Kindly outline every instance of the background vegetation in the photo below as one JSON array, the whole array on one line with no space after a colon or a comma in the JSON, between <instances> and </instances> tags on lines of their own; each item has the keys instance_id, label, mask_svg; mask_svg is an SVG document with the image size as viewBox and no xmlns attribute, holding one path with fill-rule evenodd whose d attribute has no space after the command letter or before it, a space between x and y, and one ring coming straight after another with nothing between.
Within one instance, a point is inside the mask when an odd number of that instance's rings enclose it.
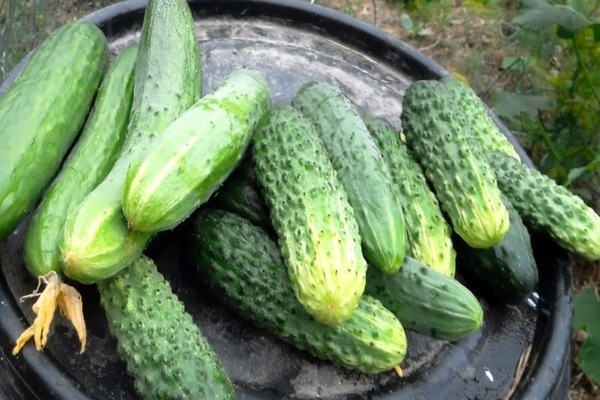
<instances>
[{"instance_id":1,"label":"background vegetation","mask_svg":"<svg viewBox=\"0 0 600 400\"><path fill-rule=\"evenodd\" d=\"M409 43L470 84L487 104L491 106L516 136L540 170L579 195L600 213L600 0L320 0L315 2L371 23ZM0 82L7 75L13 66L52 31L62 24L117 1L113 0L0 0ZM573 337L573 374L570 399L600 399L600 304L598 294L600 283L600 263L592 263L573 257L575 319Z\"/></svg>"}]
</instances>

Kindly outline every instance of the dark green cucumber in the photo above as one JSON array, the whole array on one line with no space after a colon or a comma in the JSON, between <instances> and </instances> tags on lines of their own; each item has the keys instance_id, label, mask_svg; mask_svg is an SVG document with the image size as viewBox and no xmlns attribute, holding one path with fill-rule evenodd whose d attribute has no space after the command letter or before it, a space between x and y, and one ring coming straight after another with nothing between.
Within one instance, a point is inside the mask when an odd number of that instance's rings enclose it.
<instances>
[{"instance_id":1,"label":"dark green cucumber","mask_svg":"<svg viewBox=\"0 0 600 400\"><path fill-rule=\"evenodd\" d=\"M514 147L505 135L500 130L488 113L483 102L473 89L456 78L448 76L440 80L450 91L454 99L458 104L466 118L474 137L479 141L486 151L500 151L515 158L520 161L520 158Z\"/></svg>"},{"instance_id":2,"label":"dark green cucumber","mask_svg":"<svg viewBox=\"0 0 600 400\"><path fill-rule=\"evenodd\" d=\"M499 152L488 152L488 157L496 175L500 188L524 220L536 228L548 232L559 245L572 252L593 261L600 259L600 216L579 197L547 176Z\"/></svg>"},{"instance_id":3,"label":"dark green cucumber","mask_svg":"<svg viewBox=\"0 0 600 400\"><path fill-rule=\"evenodd\" d=\"M234 213L265 229L272 229L269 217L269 211L261 195L252 170L251 163L252 163L250 156L232 173L209 201L208 206Z\"/></svg>"},{"instance_id":4,"label":"dark green cucumber","mask_svg":"<svg viewBox=\"0 0 600 400\"><path fill-rule=\"evenodd\" d=\"M479 287L485 287L485 292L489 293L504 303L512 303L517 302L530 295L536 287L538 282L538 270L534 256L529 233L519 214L507 198L503 199L510 216L510 228L500 243L488 249L474 249L464 243L460 238L456 238L456 247L458 251L458 265L465 275L476 281Z\"/></svg>"},{"instance_id":5,"label":"dark green cucumber","mask_svg":"<svg viewBox=\"0 0 600 400\"><path fill-rule=\"evenodd\" d=\"M313 124L296 109L284 105L271 108L253 137L252 153L255 174L268 208L296 297L310 315L323 324L336 325L348 319L357 307L365 286L366 263L361 252L359 232L352 208Z\"/></svg>"},{"instance_id":6,"label":"dark green cucumber","mask_svg":"<svg viewBox=\"0 0 600 400\"><path fill-rule=\"evenodd\" d=\"M407 144L422 167L440 203L441 208L447 214L454 231L470 246L476 248L489 248L500 242L509 228L509 217L494 175L487 161L484 149L471 132L465 114L444 84L434 80L414 81L405 92L401 120Z\"/></svg>"},{"instance_id":7,"label":"dark green cucumber","mask_svg":"<svg viewBox=\"0 0 600 400\"><path fill-rule=\"evenodd\" d=\"M377 373L391 369L403 361L406 355L407 343L404 329L396 317L382 306L380 302L368 296L362 297L357 308L348 320L336 326L328 326L315 321L304 309L296 299L287 274L285 264L277 244L265 231L239 216L220 210L202 209L195 218L186 246L186 252L198 270L200 277L212 294L243 316L282 340L321 359L327 360L339 366L368 373Z\"/></svg>"},{"instance_id":8,"label":"dark green cucumber","mask_svg":"<svg viewBox=\"0 0 600 400\"><path fill-rule=\"evenodd\" d=\"M305 84L296 92L292 100L292 105L313 121L322 140L355 213L360 232L365 259L371 264L387 273L394 273L400 268L407 249L405 222L399 195L393 188L392 178L380 152L353 104L337 86L328 83L311 81Z\"/></svg>"},{"instance_id":9,"label":"dark green cucumber","mask_svg":"<svg viewBox=\"0 0 600 400\"><path fill-rule=\"evenodd\" d=\"M0 199L0 241L13 231L29 210L36 206L54 177L85 122L109 59L107 40L101 30L93 24L79 21L69 23L55 31L35 50L15 81L0 98Z\"/></svg>"},{"instance_id":10,"label":"dark green cucumber","mask_svg":"<svg viewBox=\"0 0 600 400\"><path fill-rule=\"evenodd\" d=\"M158 135L163 132L170 123L200 98L202 78L200 58L194 22L188 3L184 0L150 0L145 12L135 70L134 90L130 121L121 152L112 169L103 181L84 199L67 219L64 226L60 246L64 272L68 277L83 283L91 283L111 276L128 265L141 255L154 234L130 230L122 210L122 201L127 171L132 161L139 157L144 157L148 148Z\"/></svg>"},{"instance_id":11,"label":"dark green cucumber","mask_svg":"<svg viewBox=\"0 0 600 400\"><path fill-rule=\"evenodd\" d=\"M130 45L118 55L107 72L98 91L93 107L76 144L63 164L34 213L26 230L23 249L25 265L33 276L42 276L51 271L62 272L58 242L66 218L83 198L101 182L112 167L121 149L129 118L132 99L134 77L133 73L137 54L137 45Z\"/></svg>"},{"instance_id":12,"label":"dark green cucumber","mask_svg":"<svg viewBox=\"0 0 600 400\"><path fill-rule=\"evenodd\" d=\"M140 256L131 266L112 277L98 283L101 304L106 313L110 331L117 340L117 349L120 356L126 363L128 374L134 379L135 389L143 399L192 399L219 400L236 399L230 379L219 358L181 302L173 292L171 286L160 273L152 260L145 256Z\"/></svg>"},{"instance_id":13,"label":"dark green cucumber","mask_svg":"<svg viewBox=\"0 0 600 400\"><path fill-rule=\"evenodd\" d=\"M384 306L396 315L405 328L416 331L437 339L453 341L463 338L475 332L483 325L483 310L478 300L470 290L459 282L438 272L410 257L406 257L403 265L399 272L391 276L382 273L377 269L370 267L367 273L367 282L365 293L381 301Z\"/></svg>"},{"instance_id":14,"label":"dark green cucumber","mask_svg":"<svg viewBox=\"0 0 600 400\"><path fill-rule=\"evenodd\" d=\"M444 217L437 199L431 190L421 167L401 139L400 134L388 122L366 115L363 120L376 143L389 169L396 188L398 188L406 225L408 247L407 254L448 277L454 277L455 272L456 256L452 241L452 229Z\"/></svg>"},{"instance_id":15,"label":"dark green cucumber","mask_svg":"<svg viewBox=\"0 0 600 400\"><path fill-rule=\"evenodd\" d=\"M239 68L229 73L213 92L204 96L166 128L165 132L148 147L145 155L131 163L127 174L123 200L123 211L131 229L148 232L156 232L172 229L184 220L210 197L240 162L245 153L257 124L270 106L270 91L264 79L256 72Z\"/></svg>"}]
</instances>

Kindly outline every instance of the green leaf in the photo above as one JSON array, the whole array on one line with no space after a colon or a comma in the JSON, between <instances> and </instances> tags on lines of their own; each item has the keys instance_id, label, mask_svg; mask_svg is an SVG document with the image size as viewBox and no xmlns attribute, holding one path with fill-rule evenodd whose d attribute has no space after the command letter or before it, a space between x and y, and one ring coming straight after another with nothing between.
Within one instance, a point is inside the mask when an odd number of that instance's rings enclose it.
<instances>
[{"instance_id":1,"label":"green leaf","mask_svg":"<svg viewBox=\"0 0 600 400\"><path fill-rule=\"evenodd\" d=\"M595 159L590 162L586 165L582 167L576 168L571 169L568 174L565 184L567 186L571 184L576 180L585 174L591 172L600 167L600 154L598 154Z\"/></svg>"},{"instance_id":2,"label":"green leaf","mask_svg":"<svg viewBox=\"0 0 600 400\"><path fill-rule=\"evenodd\" d=\"M596 43L600 42L600 23L593 23L591 26L593 31L593 36L595 44Z\"/></svg>"},{"instance_id":3,"label":"green leaf","mask_svg":"<svg viewBox=\"0 0 600 400\"><path fill-rule=\"evenodd\" d=\"M574 294L574 308L573 329L584 329L588 334L588 338L583 344L575 361L578 366L586 375L586 376L597 384L600 384L600 298L595 288L591 287Z\"/></svg>"},{"instance_id":4,"label":"green leaf","mask_svg":"<svg viewBox=\"0 0 600 400\"><path fill-rule=\"evenodd\" d=\"M498 90L494 95L491 102L493 110L498 116L508 118L513 118L521 114L524 114L530 117L536 116L539 110L543 110L549 108L552 104L552 98L547 96L514 93Z\"/></svg>"},{"instance_id":5,"label":"green leaf","mask_svg":"<svg viewBox=\"0 0 600 400\"><path fill-rule=\"evenodd\" d=\"M550 4L543 0L530 0L525 2L523 12L511 21L515 24L527 29L543 29L555 25L559 26L559 30L557 33L561 38L570 39L582 28L592 25L592 21L572 8L564 5Z\"/></svg>"},{"instance_id":6,"label":"green leaf","mask_svg":"<svg viewBox=\"0 0 600 400\"><path fill-rule=\"evenodd\" d=\"M502 59L501 70L513 70L522 68L527 69L531 62L531 57L521 57L507 56Z\"/></svg>"}]
</instances>

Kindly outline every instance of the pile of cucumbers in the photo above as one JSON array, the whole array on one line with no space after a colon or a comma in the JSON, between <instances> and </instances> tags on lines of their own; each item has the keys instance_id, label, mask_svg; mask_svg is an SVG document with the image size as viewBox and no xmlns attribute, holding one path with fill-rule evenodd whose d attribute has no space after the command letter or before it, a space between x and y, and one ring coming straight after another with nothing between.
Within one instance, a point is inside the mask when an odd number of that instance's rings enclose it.
<instances>
[{"instance_id":1,"label":"pile of cucumbers","mask_svg":"<svg viewBox=\"0 0 600 400\"><path fill-rule=\"evenodd\" d=\"M412 82L404 96L399 131L389 121L362 114L340 88L331 82L311 81L299 87L289 104L272 104L270 88L261 73L245 69L232 70L211 93L202 95L202 62L192 14L185 0L149 0L140 38L111 60L106 36L93 24L77 21L59 28L37 48L13 84L0 99L0 240L4 240L29 213L23 250L25 267L34 278L54 273L65 279L96 286L119 350L142 398L234 399L236 392L219 358L145 250L158 233L184 228L186 259L197 268L199 281L214 297L246 319L297 348L342 367L370 374L399 369L409 349L405 328L437 339L457 341L477 331L484 322L484 311L477 297L457 277L457 271L484 286L498 299L507 303L520 302L535 290L539 276L527 226L547 232L563 247L592 260L600 260L600 217L577 196L525 164L491 118L473 90L453 77Z\"/></svg>"}]
</instances>

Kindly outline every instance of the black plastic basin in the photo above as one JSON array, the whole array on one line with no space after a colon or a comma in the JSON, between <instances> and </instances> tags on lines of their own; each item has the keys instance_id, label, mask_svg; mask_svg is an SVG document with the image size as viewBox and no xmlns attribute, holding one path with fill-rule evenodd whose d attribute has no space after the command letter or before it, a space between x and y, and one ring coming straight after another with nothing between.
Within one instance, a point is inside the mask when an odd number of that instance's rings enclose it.
<instances>
[{"instance_id":1,"label":"black plastic basin","mask_svg":"<svg viewBox=\"0 0 600 400\"><path fill-rule=\"evenodd\" d=\"M400 379L392 372L371 376L345 371L293 349L224 308L219 302L205 296L192 269L181 260L177 230L157 236L146 251L156 262L222 359L236 387L240 399L457 399L565 399L570 367L569 346L572 312L568 255L544 234L532 231L534 249L540 272L540 284L533 296L519 304L508 306L488 301L478 288L472 288L485 308L484 328L472 336L455 343L434 340L409 331L409 354L403 365L405 377ZM197 30L203 58L203 92L210 92L231 69L242 67L258 70L271 86L274 103L287 103L299 86L310 79L325 80L339 85L362 112L383 118L398 128L403 92L412 81L449 75L442 67L402 42L369 25L329 9L301 1L212 1L190 1L197 23ZM83 296L88 332L88 350L79 356L76 334L62 318L56 317L48 346L38 353L30 343L17 358L10 353L16 338L33 319L32 301L19 302L19 298L35 289L36 280L27 273L22 261L22 238L28 220L24 220L15 232L0 244L0 387L9 399L136 399L131 378L125 373L125 364L119 358L94 286L77 285ZM98 25L108 37L113 56L129 43L138 40L146 2L135 0L120 3L89 15L85 19ZM503 130L530 166L530 161L512 135L500 124ZM0 89L5 91L23 65L23 61L9 76Z\"/></svg>"}]
</instances>

